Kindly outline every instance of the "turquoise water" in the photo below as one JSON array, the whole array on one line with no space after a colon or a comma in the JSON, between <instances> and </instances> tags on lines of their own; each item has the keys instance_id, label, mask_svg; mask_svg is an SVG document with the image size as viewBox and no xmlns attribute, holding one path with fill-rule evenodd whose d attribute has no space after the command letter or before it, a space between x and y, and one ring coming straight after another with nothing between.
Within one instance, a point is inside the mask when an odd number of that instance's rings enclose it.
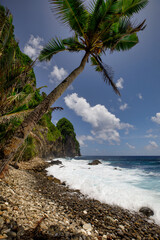
<instances>
[{"instance_id":1,"label":"turquoise water","mask_svg":"<svg viewBox=\"0 0 160 240\"><path fill-rule=\"evenodd\" d=\"M150 190L154 190L160 192L160 157L158 156L83 156L81 157L77 157L77 160L80 159L92 161L92 160L97 159L101 160L103 163L107 162L110 166L117 167L124 169L133 169L138 171L137 173L141 171L142 176L143 174L143 179L139 182L136 183L136 185L142 188ZM132 184L135 185L135 183Z\"/></svg>"}]
</instances>

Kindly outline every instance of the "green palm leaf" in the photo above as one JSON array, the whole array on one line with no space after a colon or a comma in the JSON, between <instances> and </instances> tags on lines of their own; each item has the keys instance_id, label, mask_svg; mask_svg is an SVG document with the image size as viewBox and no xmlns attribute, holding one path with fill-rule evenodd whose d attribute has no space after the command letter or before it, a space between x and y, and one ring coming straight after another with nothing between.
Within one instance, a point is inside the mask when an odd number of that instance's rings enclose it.
<instances>
[{"instance_id":1,"label":"green palm leaf","mask_svg":"<svg viewBox=\"0 0 160 240\"><path fill-rule=\"evenodd\" d=\"M144 29L145 27L145 19L143 22L136 26L135 25L134 27L129 18L120 18L119 22L114 23L111 27L111 29L110 33L106 33L102 36L103 44L104 48L109 48L113 51L115 49L119 51L122 50L128 50L134 46L138 43L138 38L136 34L138 32Z\"/></svg>"},{"instance_id":2,"label":"green palm leaf","mask_svg":"<svg viewBox=\"0 0 160 240\"><path fill-rule=\"evenodd\" d=\"M127 36L125 36L119 41L118 41L114 49L118 51L124 50L123 51L131 49L133 47L139 42L138 37L136 33L132 34Z\"/></svg>"},{"instance_id":3,"label":"green palm leaf","mask_svg":"<svg viewBox=\"0 0 160 240\"><path fill-rule=\"evenodd\" d=\"M130 16L135 13L137 13L141 10L147 5L149 1L147 0L117 0L117 3L113 6L112 11L115 11L113 12L118 13L124 15Z\"/></svg>"},{"instance_id":4,"label":"green palm leaf","mask_svg":"<svg viewBox=\"0 0 160 240\"><path fill-rule=\"evenodd\" d=\"M87 33L91 36L95 33L98 28L100 24L103 20L106 12L106 5L104 0L96 0L98 1L93 1L91 4L90 9L90 13L91 11L88 21L88 26Z\"/></svg>"},{"instance_id":5,"label":"green palm leaf","mask_svg":"<svg viewBox=\"0 0 160 240\"><path fill-rule=\"evenodd\" d=\"M60 19L63 23L67 23L70 27L72 31L73 30L82 36L84 36L85 29L87 25L88 13L86 9L84 8L83 3L81 0L49 0L52 6L52 10L58 15Z\"/></svg>"},{"instance_id":6,"label":"green palm leaf","mask_svg":"<svg viewBox=\"0 0 160 240\"><path fill-rule=\"evenodd\" d=\"M117 95L118 94L120 97L120 93L116 85L113 80L113 72L111 68L111 67L108 66L103 63L102 63L101 59L97 56L93 55L90 59L91 59L91 65L94 66L95 66L95 70L102 73L103 78L105 82L110 84Z\"/></svg>"},{"instance_id":7,"label":"green palm leaf","mask_svg":"<svg viewBox=\"0 0 160 240\"><path fill-rule=\"evenodd\" d=\"M43 61L44 60L49 61L52 57L54 55L58 53L66 50L65 46L64 45L63 40L57 38L53 39L55 38L51 39L49 43L47 44L46 45L40 53L39 57L39 61Z\"/></svg>"},{"instance_id":8,"label":"green palm leaf","mask_svg":"<svg viewBox=\"0 0 160 240\"><path fill-rule=\"evenodd\" d=\"M85 46L79 42L77 38L75 37L72 37L62 40L63 44L66 46L66 50L71 51L77 51L77 52L81 50L85 50Z\"/></svg>"}]
</instances>

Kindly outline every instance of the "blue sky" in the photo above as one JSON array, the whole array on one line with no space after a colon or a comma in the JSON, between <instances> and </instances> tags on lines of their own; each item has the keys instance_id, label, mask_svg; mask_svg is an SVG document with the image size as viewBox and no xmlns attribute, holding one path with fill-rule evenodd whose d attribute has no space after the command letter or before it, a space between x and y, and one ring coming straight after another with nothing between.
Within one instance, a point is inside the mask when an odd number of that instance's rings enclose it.
<instances>
[{"instance_id":1,"label":"blue sky","mask_svg":"<svg viewBox=\"0 0 160 240\"><path fill-rule=\"evenodd\" d=\"M65 117L69 119L73 124L78 138L81 145L81 153L84 155L160 155L160 87L160 29L159 27L160 17L159 13L160 5L160 0L150 0L148 6L138 14L134 16L134 21L139 22L145 19L147 20L147 25L146 29L138 34L140 43L129 51L123 52L108 53L103 57L103 61L114 69L114 81L118 84L121 95L121 99L113 92L112 88L104 83L102 77L94 71L94 68L87 64L83 73L75 80L73 84L57 101L53 106L59 106L65 109L61 112L54 112L52 116L53 123L56 123L60 118ZM11 11L14 17L15 33L16 38L19 42L21 50L34 59L45 44L53 37L67 37L72 36L71 31L60 23L51 11L48 0L1 0L1 4L8 7ZM46 85L49 87L43 89L47 94L59 83L63 80L65 76L78 66L84 53L59 53L48 64L44 63L39 64L34 68L38 87Z\"/></svg>"}]
</instances>

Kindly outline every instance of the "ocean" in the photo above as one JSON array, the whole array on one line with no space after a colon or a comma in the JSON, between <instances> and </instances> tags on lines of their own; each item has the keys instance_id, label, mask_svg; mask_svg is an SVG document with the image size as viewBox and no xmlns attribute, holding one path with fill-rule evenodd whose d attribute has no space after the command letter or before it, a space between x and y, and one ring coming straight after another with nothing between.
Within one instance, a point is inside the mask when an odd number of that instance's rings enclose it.
<instances>
[{"instance_id":1,"label":"ocean","mask_svg":"<svg viewBox=\"0 0 160 240\"><path fill-rule=\"evenodd\" d=\"M121 157L105 156L80 156L82 157L68 158L59 158L62 163L64 167L62 167L59 165L53 165L47 169L48 175L52 175L62 181L65 181L67 185L71 188L80 190L84 194L91 198L99 200L100 202L115 205L122 207L131 211L139 211L140 208L145 206L151 208L154 212L154 216L151 218L154 219L157 224L160 224L160 157L150 156L125 156ZM88 165L88 163L97 159L103 163L95 166Z\"/></svg>"}]
</instances>

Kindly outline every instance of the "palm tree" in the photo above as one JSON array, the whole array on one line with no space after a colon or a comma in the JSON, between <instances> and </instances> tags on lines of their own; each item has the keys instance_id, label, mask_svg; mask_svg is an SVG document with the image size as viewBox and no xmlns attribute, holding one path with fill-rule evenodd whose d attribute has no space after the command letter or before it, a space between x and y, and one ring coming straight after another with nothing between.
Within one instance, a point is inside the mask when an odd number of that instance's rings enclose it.
<instances>
[{"instance_id":1,"label":"palm tree","mask_svg":"<svg viewBox=\"0 0 160 240\"><path fill-rule=\"evenodd\" d=\"M80 0L49 0L52 9L63 23L69 26L74 33L72 37L64 39L53 38L44 48L41 52L39 58L40 61L49 60L56 54L63 51L68 51L75 52L84 51L84 56L81 61L79 66L74 70L45 98L43 102L36 107L26 118L22 124L17 130L13 137L9 139L4 149L1 149L0 156L3 161L3 163L0 168L0 172L2 172L6 165L11 161L17 150L22 144L35 125L46 112L49 108L63 93L73 81L83 70L90 57L91 64L96 67L94 68L98 71L102 73L105 81L111 85L116 93L120 94L112 78L112 75L109 69L102 61L101 55L105 53L106 50L115 51L128 50L138 43L138 38L137 33L145 28L145 21L135 26L131 21L131 17L142 9L148 4L148 0L92 0L92 1L88 10L85 6L84 1Z\"/></svg>"}]
</instances>

